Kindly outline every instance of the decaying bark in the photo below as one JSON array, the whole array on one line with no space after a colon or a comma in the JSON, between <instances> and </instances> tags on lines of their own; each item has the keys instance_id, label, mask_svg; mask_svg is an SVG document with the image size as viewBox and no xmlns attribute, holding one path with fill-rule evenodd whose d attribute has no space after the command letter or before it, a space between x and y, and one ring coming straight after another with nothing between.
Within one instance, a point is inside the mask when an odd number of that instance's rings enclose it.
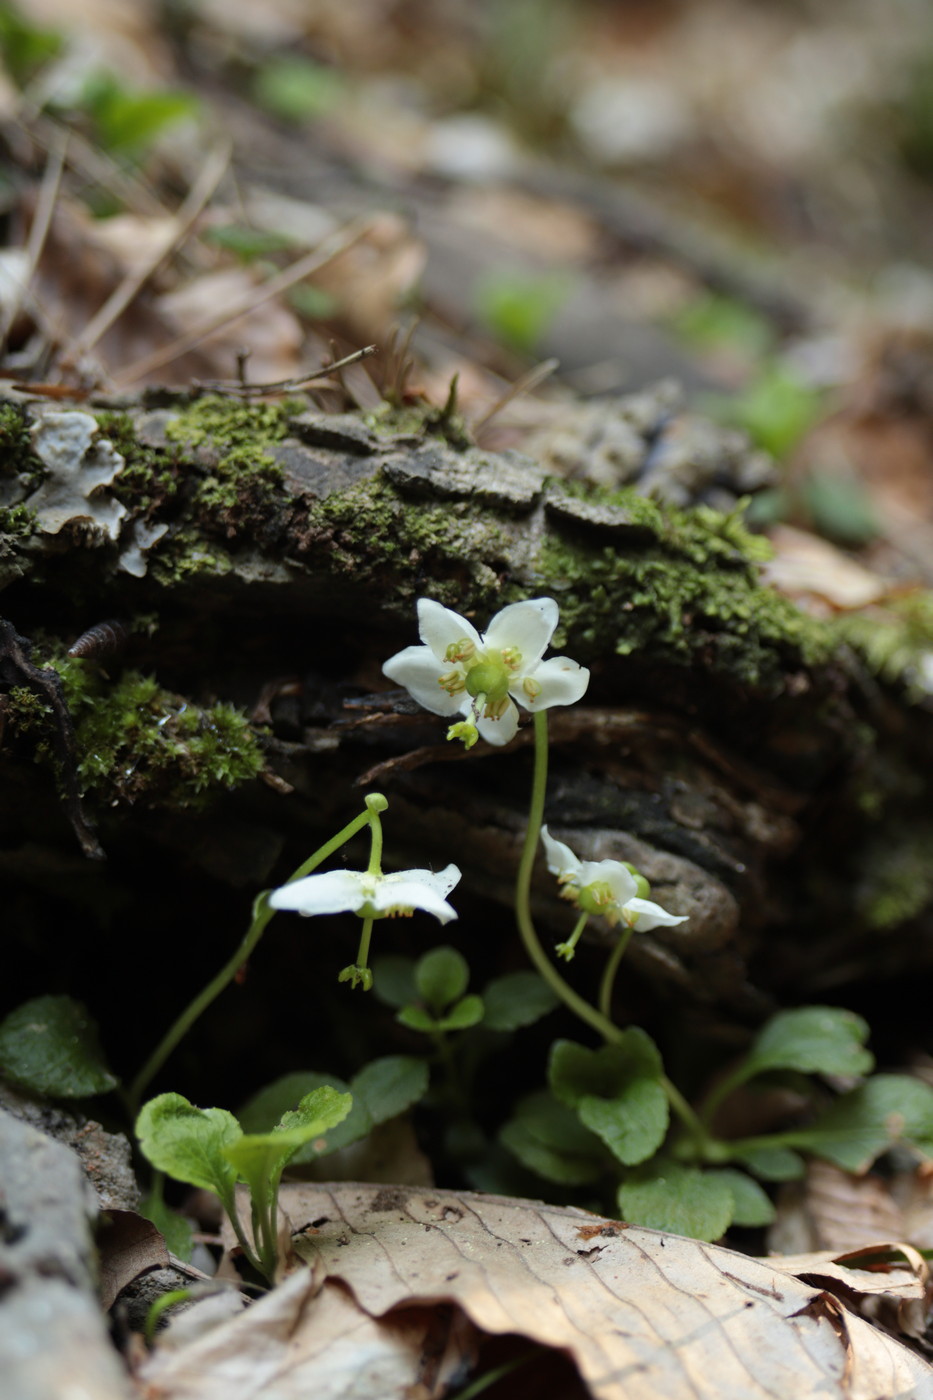
<instances>
[{"instance_id":1,"label":"decaying bark","mask_svg":"<svg viewBox=\"0 0 933 1400\"><path fill-rule=\"evenodd\" d=\"M582 706L552 713L553 754L547 821L584 856L631 859L644 871L663 905L690 916L684 925L635 937L630 959L663 999L710 1005L753 1022L778 1000L830 983L842 956L849 971L929 961L931 924L894 920L881 945L866 909L864 852L883 850L882 829L872 815L899 798L923 808L915 767L931 746L929 714L882 692L827 632L757 582L756 545L734 518L707 511L690 516L550 477L530 458L466 448L444 415L397 414L383 419L180 399L62 409L11 395L7 410L34 424L62 411L96 414L124 464L55 534L41 528L43 476L34 472L17 498L39 512L40 525L5 550L6 613L20 635L68 643L101 619L119 617L134 630L124 656L72 664L103 668L102 696L127 667L153 673L173 698L172 724L184 708L231 700L260 720L265 774L198 812L145 786L146 763L123 757L84 799L99 815L109 869L89 876L54 808L53 785L10 706L3 867L39 930L55 922L34 886L54 869L56 898L79 902L81 928L114 927L107 902L133 902L132 938L149 939L167 927L210 943L205 900L240 924L249 894L283 874L357 808L361 780L391 797L386 857L396 865L459 862L481 918L468 940L511 939L510 901L531 776L528 731L506 751L444 744L444 723L385 687L380 663L415 638L415 600L427 594L483 622L505 601L551 593L563 609L559 647L591 668L593 682ZM536 891L541 920L560 937L567 914L542 871ZM110 493L125 508L117 539L93 521ZM139 908L139 871L157 860L160 892ZM7 470L6 499L16 509L15 482L28 478L23 456ZM648 460L658 425L636 420Z\"/></svg>"}]
</instances>

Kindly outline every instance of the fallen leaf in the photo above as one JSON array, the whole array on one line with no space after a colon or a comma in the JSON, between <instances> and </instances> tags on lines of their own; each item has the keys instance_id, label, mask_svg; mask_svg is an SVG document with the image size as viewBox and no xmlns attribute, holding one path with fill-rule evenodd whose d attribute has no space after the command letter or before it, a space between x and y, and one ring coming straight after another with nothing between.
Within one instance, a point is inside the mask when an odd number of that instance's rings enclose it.
<instances>
[{"instance_id":1,"label":"fallen leaf","mask_svg":"<svg viewBox=\"0 0 933 1400\"><path fill-rule=\"evenodd\" d=\"M152 1222L133 1211L113 1210L107 1212L98 1239L101 1302L105 1312L112 1306L122 1289L141 1275L170 1265L170 1257L162 1234Z\"/></svg>"},{"instance_id":2,"label":"fallen leaf","mask_svg":"<svg viewBox=\"0 0 933 1400\"><path fill-rule=\"evenodd\" d=\"M283 1187L280 1205L299 1229L292 1246L311 1266L310 1275L295 1274L244 1317L218 1330L210 1347L161 1362L157 1353L143 1375L161 1400L239 1400L262 1392L262 1379L275 1371L278 1398L299 1400L300 1383L288 1374L289 1356L315 1355L318 1368L329 1365L327 1332L332 1328L336 1358L365 1336L366 1365L376 1365L374 1321L387 1326L416 1304L418 1310L455 1305L482 1333L519 1335L570 1354L595 1400L651 1400L689 1395L692 1400L763 1400L812 1394L856 1400L933 1389L933 1367L830 1297L765 1262L695 1241L596 1217L584 1211L492 1196L403 1187L307 1184ZM316 1397L405 1394L388 1383L366 1388L355 1373L342 1391L335 1371L323 1389L315 1372ZM241 1346L261 1346L262 1373L233 1365ZM251 1327L262 1328L261 1343L248 1340ZM222 1382L213 1380L213 1366L222 1367ZM394 1347L394 1334L385 1334L381 1342Z\"/></svg>"}]
</instances>

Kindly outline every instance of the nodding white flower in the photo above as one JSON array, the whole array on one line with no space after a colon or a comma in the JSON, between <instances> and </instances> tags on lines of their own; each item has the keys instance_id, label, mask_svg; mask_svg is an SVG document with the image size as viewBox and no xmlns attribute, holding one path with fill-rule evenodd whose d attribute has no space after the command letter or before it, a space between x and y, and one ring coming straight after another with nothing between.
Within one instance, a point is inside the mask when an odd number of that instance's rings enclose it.
<instances>
[{"instance_id":1,"label":"nodding white flower","mask_svg":"<svg viewBox=\"0 0 933 1400\"><path fill-rule=\"evenodd\" d=\"M407 647L383 665L384 674L405 688L420 705L442 716L465 715L465 722L452 726L447 737L462 739L468 748L481 736L492 745L503 746L514 737L520 716L515 702L531 712L573 703L585 694L590 672L571 659L560 656L542 660L560 617L557 602L547 597L510 604L497 613L482 636L468 620L430 598L417 601L419 632L423 645Z\"/></svg>"},{"instance_id":2,"label":"nodding white flower","mask_svg":"<svg viewBox=\"0 0 933 1400\"><path fill-rule=\"evenodd\" d=\"M307 876L274 890L268 898L273 909L294 911L306 916L354 912L362 918L379 918L412 914L416 907L431 914L443 924L459 917L446 898L462 876L457 866L451 864L438 873L420 869L413 869L387 875L355 871L335 871Z\"/></svg>"},{"instance_id":3,"label":"nodding white flower","mask_svg":"<svg viewBox=\"0 0 933 1400\"><path fill-rule=\"evenodd\" d=\"M644 877L634 875L627 865L615 860L581 861L567 845L550 836L546 824L541 831L549 871L557 877L562 889L561 894L577 906L583 912L604 917L611 927L620 922L637 931L645 931L658 926L672 926L685 921L688 916L674 916L657 904L640 896L640 889L647 892L648 887Z\"/></svg>"}]
</instances>

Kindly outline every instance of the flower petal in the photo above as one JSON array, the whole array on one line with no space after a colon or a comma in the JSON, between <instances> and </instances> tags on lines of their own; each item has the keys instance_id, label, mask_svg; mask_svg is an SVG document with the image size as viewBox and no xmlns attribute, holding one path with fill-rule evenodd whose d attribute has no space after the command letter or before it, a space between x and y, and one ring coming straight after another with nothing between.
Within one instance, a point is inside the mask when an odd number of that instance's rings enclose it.
<instances>
[{"instance_id":1,"label":"flower petal","mask_svg":"<svg viewBox=\"0 0 933 1400\"><path fill-rule=\"evenodd\" d=\"M447 716L461 712L463 695L450 695L439 684L440 676L444 673L429 646L410 646L389 659L383 666L383 674L405 688L418 704L435 714Z\"/></svg>"},{"instance_id":2,"label":"flower petal","mask_svg":"<svg viewBox=\"0 0 933 1400\"><path fill-rule=\"evenodd\" d=\"M389 877L380 881L372 898L368 902L372 910L387 912L397 908L410 909L418 908L431 914L444 924L458 917L457 913L441 894L428 886L423 880L397 877ZM404 872L405 877L425 872Z\"/></svg>"},{"instance_id":3,"label":"flower petal","mask_svg":"<svg viewBox=\"0 0 933 1400\"><path fill-rule=\"evenodd\" d=\"M613 902L621 908L628 908L632 899L635 895L638 887L634 877L625 865L620 862L608 859L595 863L599 871L598 879L608 885L612 893Z\"/></svg>"},{"instance_id":4,"label":"flower petal","mask_svg":"<svg viewBox=\"0 0 933 1400\"><path fill-rule=\"evenodd\" d=\"M336 871L313 875L294 881L273 891L269 898L269 904L274 909L294 911L307 916L356 911L367 900L362 885L362 876L360 872Z\"/></svg>"},{"instance_id":5,"label":"flower petal","mask_svg":"<svg viewBox=\"0 0 933 1400\"><path fill-rule=\"evenodd\" d=\"M483 716L476 721L478 730L482 738L494 746L503 746L509 743L516 733L518 726L519 714L515 705L510 702L503 714L497 719L490 719Z\"/></svg>"},{"instance_id":6,"label":"flower petal","mask_svg":"<svg viewBox=\"0 0 933 1400\"><path fill-rule=\"evenodd\" d=\"M386 883L402 881L417 881L442 897L446 897L461 879L461 870L452 863L439 872L426 869L412 869L384 876Z\"/></svg>"},{"instance_id":7,"label":"flower petal","mask_svg":"<svg viewBox=\"0 0 933 1400\"><path fill-rule=\"evenodd\" d=\"M522 655L521 672L525 674L540 662L559 620L558 604L550 597L511 603L493 617L483 639L483 645L500 650L506 647L516 648Z\"/></svg>"},{"instance_id":8,"label":"flower petal","mask_svg":"<svg viewBox=\"0 0 933 1400\"><path fill-rule=\"evenodd\" d=\"M669 913L652 901L634 897L625 902L623 913L624 920L637 931L646 931L654 927L675 925L685 921L690 916L676 916Z\"/></svg>"},{"instance_id":9,"label":"flower petal","mask_svg":"<svg viewBox=\"0 0 933 1400\"><path fill-rule=\"evenodd\" d=\"M542 710L558 705L569 705L580 699L586 691L590 676L590 671L568 657L553 657L536 665L530 675L540 688L535 700L530 700L519 681L510 691L514 698L528 710Z\"/></svg>"},{"instance_id":10,"label":"flower petal","mask_svg":"<svg viewBox=\"0 0 933 1400\"><path fill-rule=\"evenodd\" d=\"M579 859L567 845L550 836L547 825L543 825L541 829L541 840L544 845L548 868L551 873L559 877L564 876L576 876L582 866Z\"/></svg>"},{"instance_id":11,"label":"flower petal","mask_svg":"<svg viewBox=\"0 0 933 1400\"><path fill-rule=\"evenodd\" d=\"M482 644L479 634L469 621L432 599L421 598L417 605L419 632L422 642L428 646L439 664L446 670L450 670L450 663L446 661L445 654L449 645L465 638L473 642L479 650Z\"/></svg>"}]
</instances>

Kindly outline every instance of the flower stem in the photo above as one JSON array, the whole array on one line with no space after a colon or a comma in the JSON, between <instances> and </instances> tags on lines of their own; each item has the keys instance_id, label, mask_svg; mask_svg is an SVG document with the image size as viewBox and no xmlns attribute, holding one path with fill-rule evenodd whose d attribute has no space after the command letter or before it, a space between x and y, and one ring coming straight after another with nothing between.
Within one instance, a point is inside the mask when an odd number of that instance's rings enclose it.
<instances>
[{"instance_id":1,"label":"flower stem","mask_svg":"<svg viewBox=\"0 0 933 1400\"><path fill-rule=\"evenodd\" d=\"M368 961L371 937L374 921L372 917L364 918L362 927L356 963L357 968L362 971L368 967Z\"/></svg>"},{"instance_id":2,"label":"flower stem","mask_svg":"<svg viewBox=\"0 0 933 1400\"><path fill-rule=\"evenodd\" d=\"M607 961L600 987L598 1004L600 1012L606 1017L611 1019L611 1002L615 979L622 959L630 941L634 926L629 924L622 931Z\"/></svg>"},{"instance_id":3,"label":"flower stem","mask_svg":"<svg viewBox=\"0 0 933 1400\"><path fill-rule=\"evenodd\" d=\"M235 953L201 992L189 1004L162 1038L129 1087L127 1101L134 1121L145 1089L187 1032L236 975L252 954L275 911L268 904L267 892L262 892L254 902L252 923ZM286 883L291 883L309 874L367 824L379 818L375 814L377 793L368 796L366 810L351 821L335 836L323 845L291 875Z\"/></svg>"},{"instance_id":4,"label":"flower stem","mask_svg":"<svg viewBox=\"0 0 933 1400\"><path fill-rule=\"evenodd\" d=\"M530 912L530 892L532 872L543 819L548 767L548 735L546 710L534 714L535 746L534 772L528 825L517 878L515 902L517 922L525 949L537 971L560 999L581 1019L593 1028L608 1042L619 1042L622 1033L610 1020L578 994L560 975L547 956L539 940Z\"/></svg>"}]
</instances>

